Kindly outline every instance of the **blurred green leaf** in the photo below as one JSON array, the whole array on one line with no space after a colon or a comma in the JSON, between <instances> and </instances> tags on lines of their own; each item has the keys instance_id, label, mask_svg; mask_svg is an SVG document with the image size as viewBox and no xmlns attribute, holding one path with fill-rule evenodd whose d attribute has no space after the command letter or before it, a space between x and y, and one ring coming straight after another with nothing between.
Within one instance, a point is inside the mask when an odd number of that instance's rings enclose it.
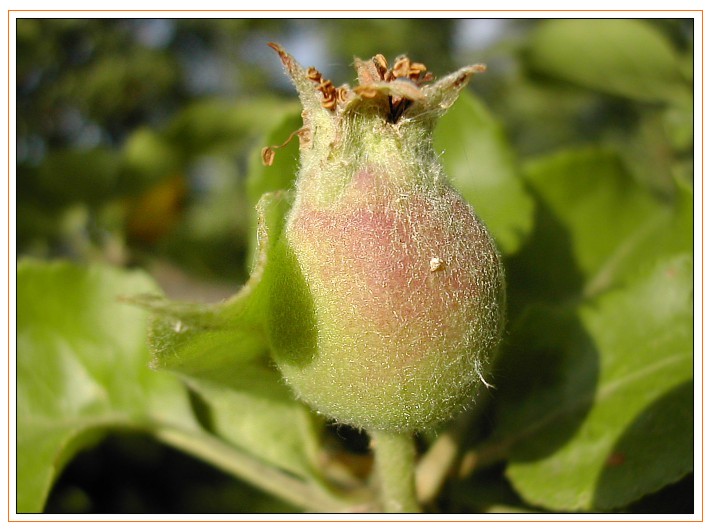
<instances>
[{"instance_id":1,"label":"blurred green leaf","mask_svg":"<svg viewBox=\"0 0 710 532\"><path fill-rule=\"evenodd\" d=\"M24 186L34 186L39 196L45 198L54 205L64 205L83 202L94 205L116 196L119 191L121 162L120 156L112 150L100 148L89 150L80 150L76 149L56 150L47 156L38 170L36 184L25 183Z\"/></svg>"},{"instance_id":2,"label":"blurred green leaf","mask_svg":"<svg viewBox=\"0 0 710 532\"><path fill-rule=\"evenodd\" d=\"M670 43L661 33L644 21L625 19L557 19L541 22L532 34L528 59L530 66L537 71L596 90L645 102L668 101L676 98L677 93L687 90L683 83L678 55Z\"/></svg>"},{"instance_id":3,"label":"blurred green leaf","mask_svg":"<svg viewBox=\"0 0 710 532\"><path fill-rule=\"evenodd\" d=\"M671 147L679 152L692 150L694 137L694 104L693 95L689 92L686 97L677 99L665 112L663 118L668 137Z\"/></svg>"},{"instance_id":4,"label":"blurred green leaf","mask_svg":"<svg viewBox=\"0 0 710 532\"><path fill-rule=\"evenodd\" d=\"M441 119L435 131L435 145L437 150L443 152L442 160L454 186L474 208L493 234L503 253L510 254L515 252L532 228L533 201L524 189L514 154L505 136L502 128L479 100L467 92L463 92L455 104Z\"/></svg>"},{"instance_id":5,"label":"blurred green leaf","mask_svg":"<svg viewBox=\"0 0 710 532\"><path fill-rule=\"evenodd\" d=\"M271 362L264 327L266 313L264 271L269 265L269 255L279 237L284 218L290 204L284 193L272 193L264 196L258 206L260 220L257 257L250 280L236 295L222 304L206 305L171 302L163 299L147 297L133 299L153 311L156 317L151 328L151 344L154 368L172 372L179 376L202 397L207 406L206 423L209 429L257 457L303 477L311 476L315 437L309 410L294 397Z\"/></svg>"},{"instance_id":6,"label":"blurred green leaf","mask_svg":"<svg viewBox=\"0 0 710 532\"><path fill-rule=\"evenodd\" d=\"M639 183L659 195L672 195L675 187L673 180L672 167L676 154L671 143L670 136L673 132L668 126L669 111L677 107L669 106L664 109L648 109L638 117L632 133L619 136L612 136L610 144L614 146L623 159L625 165ZM682 134L682 127L679 123L675 131ZM692 129L692 119L687 125ZM678 115L674 118L682 120Z\"/></svg>"},{"instance_id":7,"label":"blurred green leaf","mask_svg":"<svg viewBox=\"0 0 710 532\"><path fill-rule=\"evenodd\" d=\"M455 31L456 20L450 19L422 19L418 18L400 19L376 18L356 18L354 19L334 19L329 21L327 25L320 26L327 36L332 49L333 58L337 60L334 69L339 66L343 76L335 75L329 68L328 79L339 80L336 85L343 81L348 81L353 74L349 66L354 56L365 59L380 53L385 55L392 63L396 57L406 53L412 60L425 63L439 75L452 70L458 66L450 59L452 46L451 36ZM311 31L316 32L321 28L314 26Z\"/></svg>"},{"instance_id":8,"label":"blurred green leaf","mask_svg":"<svg viewBox=\"0 0 710 532\"><path fill-rule=\"evenodd\" d=\"M99 58L86 64L84 68L74 72L58 88L60 98L76 98L86 112L92 116L104 120L130 114L137 111L144 105L159 105L166 92L176 84L179 73L179 67L175 57L157 51L139 47L127 47L112 55Z\"/></svg>"},{"instance_id":9,"label":"blurred green leaf","mask_svg":"<svg viewBox=\"0 0 710 532\"><path fill-rule=\"evenodd\" d=\"M298 104L294 101L286 101L268 97L235 100L213 99L198 100L187 106L176 115L166 129L165 136L183 150L193 154L225 148L234 149L237 144L269 130L280 120L284 113L295 109Z\"/></svg>"},{"instance_id":10,"label":"blurred green leaf","mask_svg":"<svg viewBox=\"0 0 710 532\"><path fill-rule=\"evenodd\" d=\"M673 391L679 386L685 387L693 378L692 257L681 255L661 262L626 288L609 292L583 305L573 314L534 309L520 326L525 334L519 334L512 358L545 370L531 373L527 388L502 390L499 411L502 418L501 426L508 429L502 445L513 446L507 474L520 494L529 503L558 511L605 510L621 507L680 478L692 469L692 394ZM638 427L654 427L655 438L641 437ZM639 460L650 455L654 458L640 466ZM556 331L555 335L547 334L551 327Z\"/></svg>"},{"instance_id":11,"label":"blurred green leaf","mask_svg":"<svg viewBox=\"0 0 710 532\"><path fill-rule=\"evenodd\" d=\"M273 162L270 166L264 165L261 154L262 148L269 146L280 146L288 140L294 132L298 131L304 125L298 108L282 114L281 119L276 126L265 135L258 146L254 149L249 160L250 168L247 183L247 188L250 200L254 204L267 192L291 189L297 175L299 160L299 139L294 137L284 146L276 150Z\"/></svg>"},{"instance_id":12,"label":"blurred green leaf","mask_svg":"<svg viewBox=\"0 0 710 532\"><path fill-rule=\"evenodd\" d=\"M145 341L147 317L144 311L118 301L120 296L157 290L149 278L138 272L129 273L98 265L86 268L68 263L43 263L24 260L18 264L18 350L17 369L18 471L17 512L41 512L52 483L72 456L91 443L107 429L141 428L158 423L192 426L192 417L184 390L174 378L152 372L146 367L149 357Z\"/></svg>"},{"instance_id":13,"label":"blurred green leaf","mask_svg":"<svg viewBox=\"0 0 710 532\"><path fill-rule=\"evenodd\" d=\"M137 183L133 186L139 190L157 183L169 177L174 176L182 171L185 161L182 156L166 138L150 128L143 127L133 131L126 141L123 146L123 165L127 176Z\"/></svg>"}]
</instances>

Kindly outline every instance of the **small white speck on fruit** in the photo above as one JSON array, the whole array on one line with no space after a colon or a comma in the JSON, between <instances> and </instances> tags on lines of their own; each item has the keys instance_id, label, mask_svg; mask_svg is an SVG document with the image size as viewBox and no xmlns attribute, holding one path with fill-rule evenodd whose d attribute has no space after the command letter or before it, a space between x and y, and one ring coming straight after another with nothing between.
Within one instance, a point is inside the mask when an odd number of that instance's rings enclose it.
<instances>
[{"instance_id":1,"label":"small white speck on fruit","mask_svg":"<svg viewBox=\"0 0 710 532\"><path fill-rule=\"evenodd\" d=\"M430 260L429 267L430 265L430 271L433 272L443 269L444 264L443 260L438 257L432 257Z\"/></svg>"}]
</instances>

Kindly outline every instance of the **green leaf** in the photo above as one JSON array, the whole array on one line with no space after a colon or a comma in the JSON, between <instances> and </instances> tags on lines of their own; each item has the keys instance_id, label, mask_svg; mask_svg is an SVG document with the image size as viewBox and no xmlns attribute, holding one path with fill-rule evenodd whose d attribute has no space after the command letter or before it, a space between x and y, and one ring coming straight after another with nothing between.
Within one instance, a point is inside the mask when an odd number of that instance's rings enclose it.
<instances>
[{"instance_id":1,"label":"green leaf","mask_svg":"<svg viewBox=\"0 0 710 532\"><path fill-rule=\"evenodd\" d=\"M442 159L446 170L454 186L473 207L493 234L503 253L512 254L517 250L532 227L533 202L524 189L513 153L501 126L478 99L464 91L455 104L441 119L435 131L435 148L443 153Z\"/></svg>"},{"instance_id":2,"label":"green leaf","mask_svg":"<svg viewBox=\"0 0 710 532\"><path fill-rule=\"evenodd\" d=\"M269 349L264 329L266 289L263 279L269 256L280 234L284 218L290 206L290 196L282 191L265 195L257 206L259 225L257 233L258 247L250 279L235 295L222 303L211 305L176 302L150 296L134 298L133 301L149 309L155 314L150 333L150 342L153 355L153 366L157 369L171 370L192 377L211 374L228 367L238 367L246 363L262 363L263 356Z\"/></svg>"},{"instance_id":3,"label":"green leaf","mask_svg":"<svg viewBox=\"0 0 710 532\"><path fill-rule=\"evenodd\" d=\"M90 444L106 430L118 428L146 428L160 423L190 426L192 417L183 387L173 378L150 371L147 366L149 357L146 343L147 319L145 312L119 301L119 297L142 292L153 292L158 289L147 276L138 272L125 272L99 265L83 267L66 263L45 263L23 260L18 264L17 281L18 312L17 403L17 472L17 512L38 512L42 510L51 486L65 464L76 452Z\"/></svg>"},{"instance_id":4,"label":"green leaf","mask_svg":"<svg viewBox=\"0 0 710 532\"><path fill-rule=\"evenodd\" d=\"M317 477L315 465L317 448L317 421L310 410L301 403L294 400L292 392L284 383L279 373L266 364L265 357L261 364L247 364L208 374L203 373L199 378L185 377L187 384L199 394L208 408L206 424L208 429L231 443L268 463L307 479Z\"/></svg>"},{"instance_id":5,"label":"green leaf","mask_svg":"<svg viewBox=\"0 0 710 532\"><path fill-rule=\"evenodd\" d=\"M615 153L595 148L563 152L531 162L526 168L526 178L537 200L535 227L532 235L520 252L508 262L508 273L512 311L520 310L531 301L562 302L589 297L626 282L658 256L692 250L692 191L688 185L678 182L676 201L662 202L633 180Z\"/></svg>"},{"instance_id":6,"label":"green leaf","mask_svg":"<svg viewBox=\"0 0 710 532\"><path fill-rule=\"evenodd\" d=\"M594 508L614 508L627 501L635 501L650 492L654 492L671 482L681 478L693 469L693 406L694 401L693 382L688 380L671 389L640 413L617 440L608 456L604 469L596 484L594 499ZM653 464L652 469L647 466Z\"/></svg>"},{"instance_id":7,"label":"green leaf","mask_svg":"<svg viewBox=\"0 0 710 532\"><path fill-rule=\"evenodd\" d=\"M664 113L663 120L669 141L674 150L681 152L683 151L690 152L692 151L694 136L694 124L693 119L694 107L693 94L689 90L685 98L680 98L667 108Z\"/></svg>"},{"instance_id":8,"label":"green leaf","mask_svg":"<svg viewBox=\"0 0 710 532\"><path fill-rule=\"evenodd\" d=\"M562 511L605 510L621 507L682 477L692 469L692 395L686 390L693 377L692 256L682 255L657 262L653 268L622 289L612 290L593 299L571 312L563 308L535 307L519 322L512 343L499 368L500 373L522 369L501 385L499 437L496 445L513 448L507 474L520 494L531 504ZM647 427L653 430L654 438L640 436ZM641 466L639 460L653 456Z\"/></svg>"},{"instance_id":9,"label":"green leaf","mask_svg":"<svg viewBox=\"0 0 710 532\"><path fill-rule=\"evenodd\" d=\"M282 192L265 194L257 207L259 221L257 257L250 280L235 296L219 305L203 305L172 302L148 297L133 300L154 311L156 317L151 328L151 347L154 355L153 366L177 374L204 400L207 411L205 415L207 428L249 453L281 468L304 477L312 476L313 450L316 446L310 410L294 398L271 362L265 329L266 299L264 274L272 259L272 250L279 237L285 215L290 207L289 195Z\"/></svg>"},{"instance_id":10,"label":"green leaf","mask_svg":"<svg viewBox=\"0 0 710 532\"><path fill-rule=\"evenodd\" d=\"M666 461L670 468L649 468L628 491L616 476L602 489L596 485L607 464L616 464L615 443L640 414L663 395L692 378L692 253L693 194L689 184L677 181L674 201L661 201L633 180L613 152L579 149L540 159L527 166L526 178L537 201L536 224L531 238L508 265L512 322L510 337L496 371L503 377L500 382L499 421L494 438L499 449L513 448L508 475L528 503L556 510L594 510L622 506L673 481L688 468L684 447L688 431L667 431L675 458ZM654 451L639 437L634 452L643 457Z\"/></svg>"},{"instance_id":11,"label":"green leaf","mask_svg":"<svg viewBox=\"0 0 710 532\"><path fill-rule=\"evenodd\" d=\"M595 20L577 19L559 19L546 21L538 25L531 38L528 59L530 66L536 71L596 90L646 102L667 101L675 99L679 92L686 91L682 78L679 59L674 49L664 36L646 22L638 20L600 19Z\"/></svg>"}]
</instances>

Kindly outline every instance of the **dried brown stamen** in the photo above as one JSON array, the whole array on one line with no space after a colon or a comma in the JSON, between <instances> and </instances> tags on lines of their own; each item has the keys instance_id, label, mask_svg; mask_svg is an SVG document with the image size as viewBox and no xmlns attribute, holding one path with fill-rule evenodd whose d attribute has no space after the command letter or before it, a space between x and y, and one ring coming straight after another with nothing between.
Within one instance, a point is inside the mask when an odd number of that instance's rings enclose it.
<instances>
[{"instance_id":1,"label":"dried brown stamen","mask_svg":"<svg viewBox=\"0 0 710 532\"><path fill-rule=\"evenodd\" d=\"M351 90L346 84L336 87L314 67L310 67L305 71L307 79L313 83L320 94L322 107L330 111L335 111L339 106L348 102L356 95L363 99L377 98L379 95L386 96L389 109L386 119L392 123L396 123L411 105L415 101L421 97L420 86L424 83L431 82L434 78L423 63L413 62L405 55L398 56L391 69L387 60L382 54L377 54L368 62L356 60L360 84ZM398 87L388 90L382 86L382 82L387 83L398 83ZM266 149L265 154L265 161L273 157L272 152ZM273 48L282 53L282 49L276 44ZM412 83L409 87L404 83Z\"/></svg>"},{"instance_id":2,"label":"dried brown stamen","mask_svg":"<svg viewBox=\"0 0 710 532\"><path fill-rule=\"evenodd\" d=\"M394 65L390 70L386 59L382 54L378 54L371 59L379 76L382 81L390 82L398 79L405 78L415 82L418 85L424 82L432 81L434 78L432 74L428 72L426 66L422 63L413 62L406 56L399 56L396 60Z\"/></svg>"},{"instance_id":3,"label":"dried brown stamen","mask_svg":"<svg viewBox=\"0 0 710 532\"><path fill-rule=\"evenodd\" d=\"M309 67L307 70L307 77L317 85L317 89L322 93L322 103L323 107L329 110L334 110L339 102L343 102L347 100L348 92L348 88L344 85L336 88L330 80L324 79L321 73L314 67Z\"/></svg>"},{"instance_id":4,"label":"dried brown stamen","mask_svg":"<svg viewBox=\"0 0 710 532\"><path fill-rule=\"evenodd\" d=\"M344 102L347 100L349 92L349 88L345 85L340 85L336 90L336 100L339 102Z\"/></svg>"},{"instance_id":5,"label":"dried brown stamen","mask_svg":"<svg viewBox=\"0 0 710 532\"><path fill-rule=\"evenodd\" d=\"M309 130L305 127L301 128L292 132L286 140L285 142L280 145L269 146L263 147L261 153L262 159L262 163L266 166L272 166L275 156L275 151L285 146L292 140L295 135L298 135L302 140Z\"/></svg>"},{"instance_id":6,"label":"dried brown stamen","mask_svg":"<svg viewBox=\"0 0 710 532\"><path fill-rule=\"evenodd\" d=\"M397 59L391 71L391 75L393 80L399 78L409 78L411 63L408 57L404 56L397 57Z\"/></svg>"},{"instance_id":7,"label":"dried brown stamen","mask_svg":"<svg viewBox=\"0 0 710 532\"><path fill-rule=\"evenodd\" d=\"M388 62L382 54L376 54L371 60L373 69L368 71L377 76L382 81L389 83L399 80L406 80L411 82L417 87L434 79L433 75L427 71L426 66L422 63L413 62L406 56L398 56L392 68L388 68ZM396 123L412 102L408 97L400 95L388 96L389 108L388 121ZM371 87L366 84L355 88L355 93L364 98L375 98L379 92L376 87Z\"/></svg>"},{"instance_id":8,"label":"dried brown stamen","mask_svg":"<svg viewBox=\"0 0 710 532\"><path fill-rule=\"evenodd\" d=\"M385 76L388 71L388 64L386 58L382 54L378 54L371 59L380 77L380 79L384 80Z\"/></svg>"}]
</instances>

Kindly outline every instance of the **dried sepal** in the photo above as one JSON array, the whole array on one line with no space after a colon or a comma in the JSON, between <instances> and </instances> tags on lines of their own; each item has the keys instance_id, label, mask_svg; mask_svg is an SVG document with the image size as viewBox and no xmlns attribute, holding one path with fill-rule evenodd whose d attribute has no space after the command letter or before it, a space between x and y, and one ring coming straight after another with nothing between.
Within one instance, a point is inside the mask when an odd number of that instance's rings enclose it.
<instances>
[{"instance_id":1,"label":"dried sepal","mask_svg":"<svg viewBox=\"0 0 710 532\"><path fill-rule=\"evenodd\" d=\"M284 66L297 91L303 105L306 115L321 109L321 98L322 94L309 75L309 72L305 69L289 54L279 44L269 41L268 45L278 53L282 63Z\"/></svg>"}]
</instances>

